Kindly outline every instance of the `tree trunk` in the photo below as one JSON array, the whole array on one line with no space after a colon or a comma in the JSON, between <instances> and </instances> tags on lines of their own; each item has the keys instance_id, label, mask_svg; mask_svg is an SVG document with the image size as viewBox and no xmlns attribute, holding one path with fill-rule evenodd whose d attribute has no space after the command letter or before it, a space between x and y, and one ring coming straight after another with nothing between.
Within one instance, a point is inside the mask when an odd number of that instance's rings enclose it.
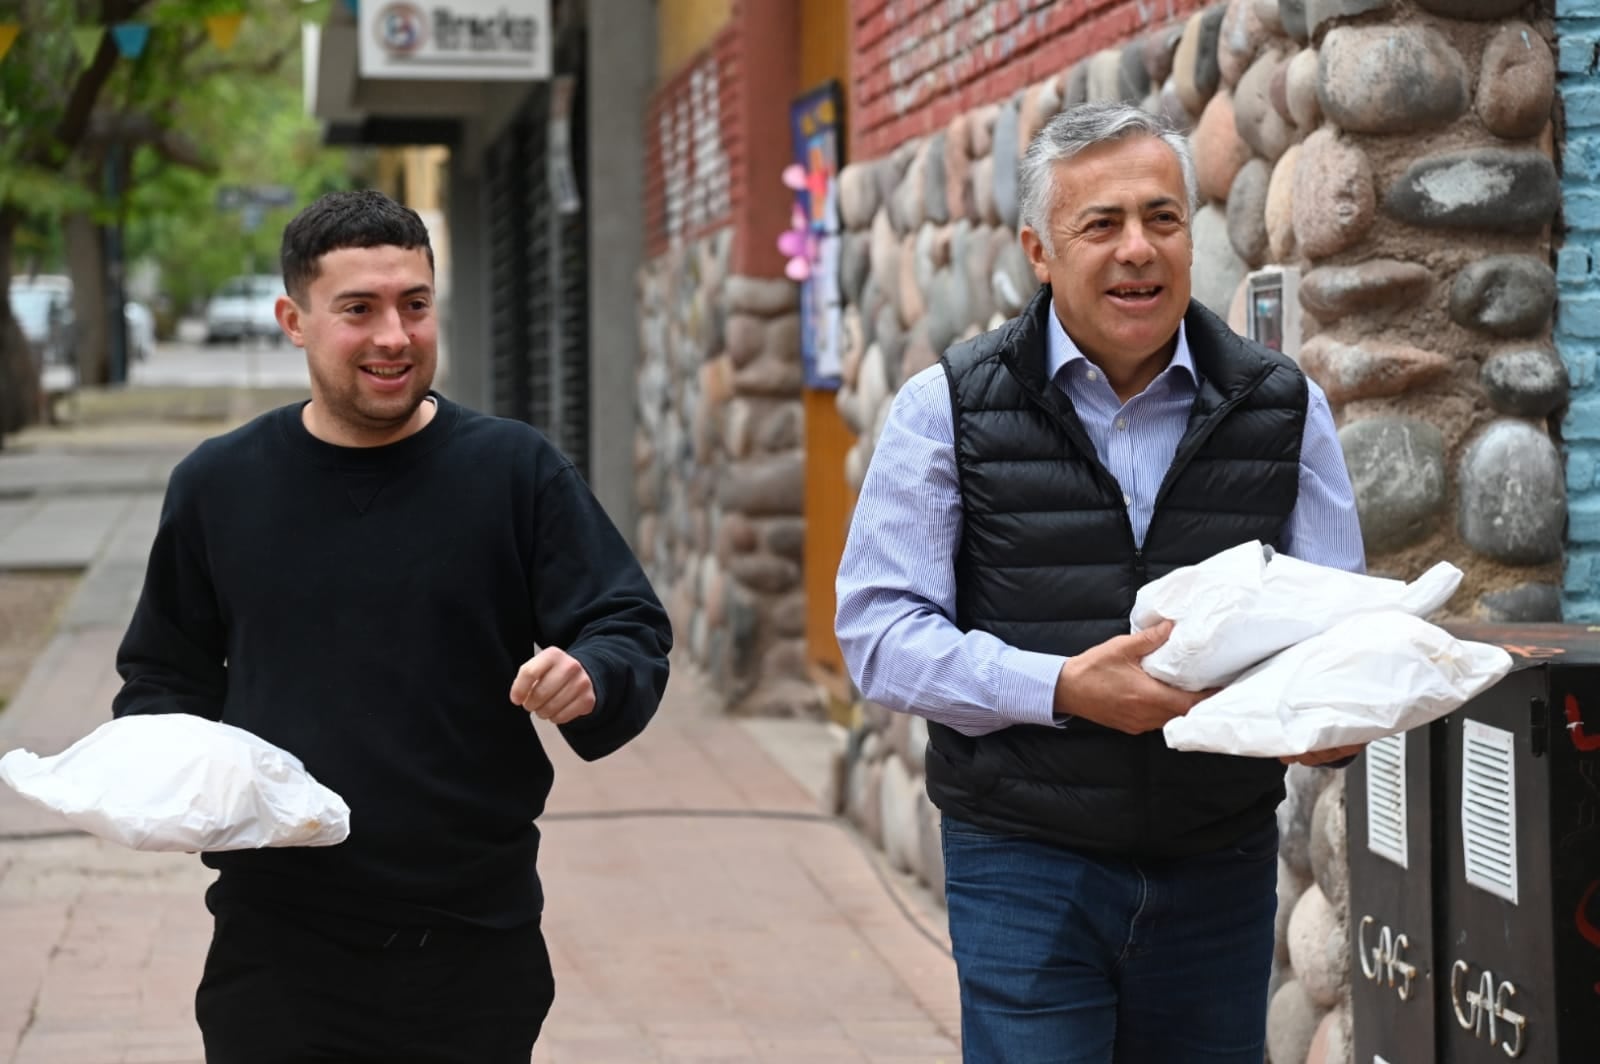
<instances>
[{"instance_id":1,"label":"tree trunk","mask_svg":"<svg viewBox=\"0 0 1600 1064\"><path fill-rule=\"evenodd\" d=\"M73 345L80 387L99 387L110 383L107 298L104 263L104 231L87 212L74 212L63 219L68 266L73 285L74 326Z\"/></svg>"},{"instance_id":2,"label":"tree trunk","mask_svg":"<svg viewBox=\"0 0 1600 1064\"><path fill-rule=\"evenodd\" d=\"M6 293L0 300L0 438L37 421L40 411L39 373L29 344L11 311L9 297L14 237L21 215L13 208L0 207L0 293Z\"/></svg>"}]
</instances>

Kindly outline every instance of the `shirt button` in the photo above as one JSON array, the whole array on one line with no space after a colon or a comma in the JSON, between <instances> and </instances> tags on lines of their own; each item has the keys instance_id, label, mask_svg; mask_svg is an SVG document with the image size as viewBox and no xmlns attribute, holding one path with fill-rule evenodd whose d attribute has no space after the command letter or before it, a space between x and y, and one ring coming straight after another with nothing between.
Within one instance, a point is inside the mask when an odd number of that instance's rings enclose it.
<instances>
[{"instance_id":1,"label":"shirt button","mask_svg":"<svg viewBox=\"0 0 1600 1064\"><path fill-rule=\"evenodd\" d=\"M1126 430L1127 426L1127 419L1124 417L1118 417L1115 422L1115 427L1119 430Z\"/></svg>"},{"instance_id":2,"label":"shirt button","mask_svg":"<svg viewBox=\"0 0 1600 1064\"><path fill-rule=\"evenodd\" d=\"M1124 493L1123 497L1123 501L1126 506L1131 506L1132 500L1130 495Z\"/></svg>"},{"instance_id":3,"label":"shirt button","mask_svg":"<svg viewBox=\"0 0 1600 1064\"><path fill-rule=\"evenodd\" d=\"M1086 375L1088 380L1092 382L1099 380L1097 371L1090 369Z\"/></svg>"}]
</instances>

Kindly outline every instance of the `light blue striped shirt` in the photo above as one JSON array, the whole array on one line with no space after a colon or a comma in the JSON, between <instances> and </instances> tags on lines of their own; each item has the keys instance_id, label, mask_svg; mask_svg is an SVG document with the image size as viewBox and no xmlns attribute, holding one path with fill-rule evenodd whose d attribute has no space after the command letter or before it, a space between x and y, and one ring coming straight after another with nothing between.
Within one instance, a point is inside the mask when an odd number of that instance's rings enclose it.
<instances>
[{"instance_id":1,"label":"light blue striped shirt","mask_svg":"<svg viewBox=\"0 0 1600 1064\"><path fill-rule=\"evenodd\" d=\"M836 634L850 673L864 697L893 709L913 713L976 737L1017 723L1052 725L1055 684L1065 657L1020 650L983 631L962 632L957 626L954 562L962 525L948 387L941 364L912 376L896 396L864 481L837 577ZM1194 363L1182 325L1172 362L1143 392L1122 404L1102 373L1079 351L1052 313L1048 349L1050 377L1069 396L1100 460L1121 486L1137 541L1142 544L1151 520L1155 496L1186 429L1197 387ZM1284 552L1307 561L1363 572L1364 554L1352 489L1329 406L1320 388L1311 381L1300 462L1299 496L1282 538Z\"/></svg>"}]
</instances>

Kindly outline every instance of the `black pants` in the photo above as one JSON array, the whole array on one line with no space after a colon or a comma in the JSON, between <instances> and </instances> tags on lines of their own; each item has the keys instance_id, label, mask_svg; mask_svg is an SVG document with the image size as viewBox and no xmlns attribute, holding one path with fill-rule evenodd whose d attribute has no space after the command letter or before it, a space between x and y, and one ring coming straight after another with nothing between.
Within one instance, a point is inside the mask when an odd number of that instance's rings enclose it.
<instances>
[{"instance_id":1,"label":"black pants","mask_svg":"<svg viewBox=\"0 0 1600 1064\"><path fill-rule=\"evenodd\" d=\"M215 932L196 999L196 1013L210 1064L525 1064L555 995L550 962L538 923L510 930L397 928L329 916L284 911L231 899L215 906Z\"/></svg>"}]
</instances>

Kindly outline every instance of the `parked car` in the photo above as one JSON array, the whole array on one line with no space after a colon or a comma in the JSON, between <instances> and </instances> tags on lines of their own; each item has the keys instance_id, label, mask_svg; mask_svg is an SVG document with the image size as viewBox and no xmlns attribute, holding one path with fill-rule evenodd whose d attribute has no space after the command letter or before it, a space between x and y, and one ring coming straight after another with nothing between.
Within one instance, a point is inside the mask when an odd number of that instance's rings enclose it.
<instances>
[{"instance_id":1,"label":"parked car","mask_svg":"<svg viewBox=\"0 0 1600 1064\"><path fill-rule=\"evenodd\" d=\"M74 336L73 286L70 278L60 275L36 275L14 279L10 289L12 310L35 353L38 365L71 364L75 361ZM128 357L130 362L146 360L154 350L156 341L154 315L143 303L127 299L124 303Z\"/></svg>"},{"instance_id":2,"label":"parked car","mask_svg":"<svg viewBox=\"0 0 1600 1064\"><path fill-rule=\"evenodd\" d=\"M276 342L282 335L276 320L275 305L277 298L285 293L280 277L270 274L240 276L229 280L207 305L205 315L207 343L234 341L253 338L266 338Z\"/></svg>"},{"instance_id":3,"label":"parked car","mask_svg":"<svg viewBox=\"0 0 1600 1064\"><path fill-rule=\"evenodd\" d=\"M70 363L72 356L71 340L73 323L72 286L69 278L59 275L34 275L17 277L12 280L9 291L12 312L34 352L36 365Z\"/></svg>"}]
</instances>

